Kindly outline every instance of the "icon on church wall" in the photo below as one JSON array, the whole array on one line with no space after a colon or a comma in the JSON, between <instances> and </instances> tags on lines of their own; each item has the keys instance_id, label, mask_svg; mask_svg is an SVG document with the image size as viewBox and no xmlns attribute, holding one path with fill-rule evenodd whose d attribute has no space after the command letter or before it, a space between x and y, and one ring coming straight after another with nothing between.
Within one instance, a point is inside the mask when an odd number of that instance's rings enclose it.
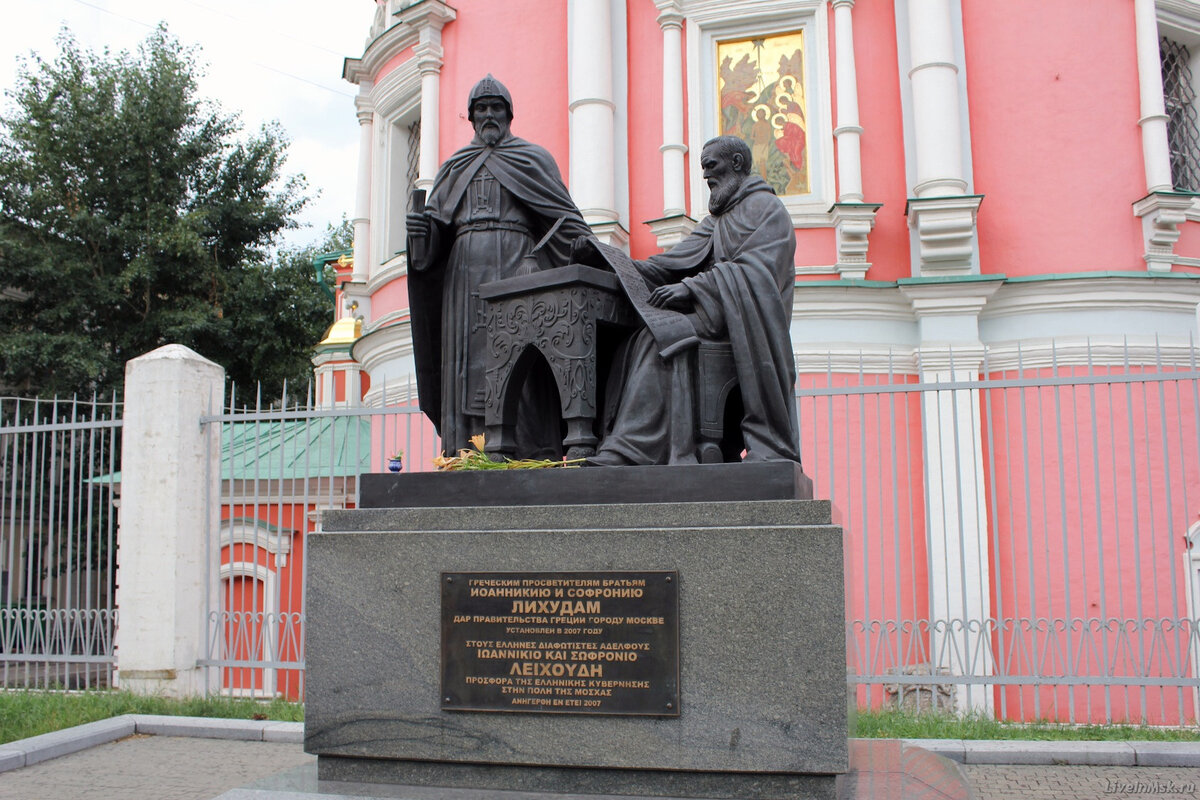
<instances>
[{"instance_id":1,"label":"icon on church wall","mask_svg":"<svg viewBox=\"0 0 1200 800\"><path fill-rule=\"evenodd\" d=\"M717 93L720 100L720 134L736 136L747 142L752 152L754 171L765 179L780 196L802 194L810 192L806 113L803 67L803 32L797 31L764 37L717 42Z\"/></svg>"}]
</instances>

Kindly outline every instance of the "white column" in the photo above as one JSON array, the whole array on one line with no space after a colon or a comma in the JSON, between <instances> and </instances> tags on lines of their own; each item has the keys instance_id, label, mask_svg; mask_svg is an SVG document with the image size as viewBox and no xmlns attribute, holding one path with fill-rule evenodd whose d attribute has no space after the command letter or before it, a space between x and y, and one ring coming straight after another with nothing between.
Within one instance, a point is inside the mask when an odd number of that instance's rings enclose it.
<instances>
[{"instance_id":1,"label":"white column","mask_svg":"<svg viewBox=\"0 0 1200 800\"><path fill-rule=\"evenodd\" d=\"M833 0L836 60L837 126L834 131L837 142L839 192L838 201L833 207L832 213L837 239L837 271L842 279L864 279L871 264L867 261L868 241L880 204L867 204L863 202L860 138L862 131L859 120L856 71L851 11L855 0Z\"/></svg>"},{"instance_id":2,"label":"white column","mask_svg":"<svg viewBox=\"0 0 1200 800\"><path fill-rule=\"evenodd\" d=\"M356 99L356 110L360 128L359 157L355 205L354 228L353 263L352 281L364 283L368 280L370 259L370 211L374 117L373 105L363 96L370 91L371 85L364 81L360 94Z\"/></svg>"},{"instance_id":3,"label":"white column","mask_svg":"<svg viewBox=\"0 0 1200 800\"><path fill-rule=\"evenodd\" d=\"M684 140L684 79L682 63L682 27L684 19L681 0L654 0L659 12L657 19L662 31L663 50L662 111L663 143L661 147L663 178L663 213L661 218L648 222L659 247L666 250L678 243L694 229L696 221L687 215L685 156L688 150Z\"/></svg>"},{"instance_id":4,"label":"white column","mask_svg":"<svg viewBox=\"0 0 1200 800\"><path fill-rule=\"evenodd\" d=\"M924 437L925 482L927 491L926 528L929 559L930 667L954 675L986 676L993 673L989 621L992 617L990 590L992 569L988 539L988 511L978 388L949 388L925 393L922 403L922 425ZM930 283L902 287L918 319L920 338L918 357L922 383L947 383L979 380L984 351L978 332L978 314L1003 281L961 283ZM992 711L992 689L985 685L960 685L956 699L958 711Z\"/></svg>"},{"instance_id":5,"label":"white column","mask_svg":"<svg viewBox=\"0 0 1200 800\"><path fill-rule=\"evenodd\" d=\"M955 46L958 34L954 12L958 0L906 0L913 153L912 186L906 214L914 234L915 274L970 274L976 271L976 218L983 196L966 194L969 185L963 155L964 121L964 99L960 85L959 65Z\"/></svg>"},{"instance_id":6,"label":"white column","mask_svg":"<svg viewBox=\"0 0 1200 800\"><path fill-rule=\"evenodd\" d=\"M1172 181L1170 170L1167 119L1164 101L1158 29L1154 0L1134 0L1136 48L1139 84L1142 143L1147 192L1172 191Z\"/></svg>"},{"instance_id":7,"label":"white column","mask_svg":"<svg viewBox=\"0 0 1200 800\"><path fill-rule=\"evenodd\" d=\"M413 46L421 79L421 133L416 188L430 189L439 165L440 71L444 61L444 52L442 46L442 30L446 24L456 19L456 11L439 0L433 0L404 8L400 15L401 22L411 26L418 31L418 42Z\"/></svg>"},{"instance_id":8,"label":"white column","mask_svg":"<svg viewBox=\"0 0 1200 800\"><path fill-rule=\"evenodd\" d=\"M617 223L615 177L615 135L614 120L611 0L570 0L568 8L569 42L569 83L570 191L585 219L601 237Z\"/></svg>"},{"instance_id":9,"label":"white column","mask_svg":"<svg viewBox=\"0 0 1200 800\"><path fill-rule=\"evenodd\" d=\"M684 157L687 150L684 141L684 110L682 56L682 28L683 18L679 0L655 0L660 13L657 19L662 31L663 43L662 125L663 186L664 218L686 214Z\"/></svg>"},{"instance_id":10,"label":"white column","mask_svg":"<svg viewBox=\"0 0 1200 800\"><path fill-rule=\"evenodd\" d=\"M206 536L215 535L220 499L220 443L216 425L201 426L199 417L220 407L224 383L224 369L181 345L167 345L127 363L125 374L125 413L122 449L122 475L116 599L120 618L116 635L118 686L139 693L181 697L204 693L216 687L216 669L207 681L198 661L206 656L207 608L218 599L218 565L206 563Z\"/></svg>"},{"instance_id":11,"label":"white column","mask_svg":"<svg viewBox=\"0 0 1200 800\"><path fill-rule=\"evenodd\" d=\"M913 191L917 198L964 194L967 188L963 173L961 145L962 128L959 109L958 70L955 57L950 0L908 0L910 57L912 62L909 74L911 83L916 154L916 179Z\"/></svg>"},{"instance_id":12,"label":"white column","mask_svg":"<svg viewBox=\"0 0 1200 800\"><path fill-rule=\"evenodd\" d=\"M429 69L421 65L421 126L419 150L417 188L428 190L432 186L439 164L438 142L439 138L440 84L440 66L436 69Z\"/></svg>"},{"instance_id":13,"label":"white column","mask_svg":"<svg viewBox=\"0 0 1200 800\"><path fill-rule=\"evenodd\" d=\"M837 142L839 182L839 202L860 202L864 200L861 173L860 137L862 130L859 120L856 71L851 10L855 0L833 0L836 60L837 126L834 131Z\"/></svg>"}]
</instances>

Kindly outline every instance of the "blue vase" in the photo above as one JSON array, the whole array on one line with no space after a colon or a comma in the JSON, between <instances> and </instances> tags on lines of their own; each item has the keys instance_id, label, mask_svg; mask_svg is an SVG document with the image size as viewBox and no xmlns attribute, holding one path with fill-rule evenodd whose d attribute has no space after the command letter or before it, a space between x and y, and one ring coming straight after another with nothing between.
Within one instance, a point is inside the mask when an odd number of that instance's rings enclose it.
<instances>
[{"instance_id":1,"label":"blue vase","mask_svg":"<svg viewBox=\"0 0 1200 800\"><path fill-rule=\"evenodd\" d=\"M402 471L403 467L403 463L401 458L392 458L388 460L387 469L393 473Z\"/></svg>"}]
</instances>

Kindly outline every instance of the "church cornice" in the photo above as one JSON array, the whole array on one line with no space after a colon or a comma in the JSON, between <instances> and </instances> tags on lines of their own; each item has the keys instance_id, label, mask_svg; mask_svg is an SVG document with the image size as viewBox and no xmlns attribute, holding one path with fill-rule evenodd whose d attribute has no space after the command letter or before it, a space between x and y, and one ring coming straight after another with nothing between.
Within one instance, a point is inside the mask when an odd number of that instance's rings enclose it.
<instances>
[{"instance_id":1,"label":"church cornice","mask_svg":"<svg viewBox=\"0 0 1200 800\"><path fill-rule=\"evenodd\" d=\"M381 67L409 47L414 49L414 56L423 62L422 68L435 69L440 68L441 59L440 32L445 24L456 19L457 11L439 0L426 0L396 12L397 22L369 43L361 58L348 58L344 60L343 79L357 85L364 80L375 80Z\"/></svg>"}]
</instances>

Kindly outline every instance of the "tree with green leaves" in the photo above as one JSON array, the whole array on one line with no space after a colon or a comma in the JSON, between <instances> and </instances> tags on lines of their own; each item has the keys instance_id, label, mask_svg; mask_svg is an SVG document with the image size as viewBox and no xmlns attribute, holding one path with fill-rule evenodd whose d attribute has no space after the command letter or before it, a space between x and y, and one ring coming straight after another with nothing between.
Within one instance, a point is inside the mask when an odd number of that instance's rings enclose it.
<instances>
[{"instance_id":1,"label":"tree with green leaves","mask_svg":"<svg viewBox=\"0 0 1200 800\"><path fill-rule=\"evenodd\" d=\"M231 377L244 385L262 379L265 393L277 392L284 379L301 382L310 372L309 355L332 315L309 263L300 265L294 254L273 252L282 231L296 226L295 216L305 203L303 177L284 175L287 140L277 125L247 135L238 119L198 96L196 55L160 27L133 52L95 54L81 49L66 30L59 37L60 54L51 61L34 56L23 67L0 126L0 387L23 395L119 391L126 361L166 343L182 343L224 366Z\"/></svg>"}]
</instances>

